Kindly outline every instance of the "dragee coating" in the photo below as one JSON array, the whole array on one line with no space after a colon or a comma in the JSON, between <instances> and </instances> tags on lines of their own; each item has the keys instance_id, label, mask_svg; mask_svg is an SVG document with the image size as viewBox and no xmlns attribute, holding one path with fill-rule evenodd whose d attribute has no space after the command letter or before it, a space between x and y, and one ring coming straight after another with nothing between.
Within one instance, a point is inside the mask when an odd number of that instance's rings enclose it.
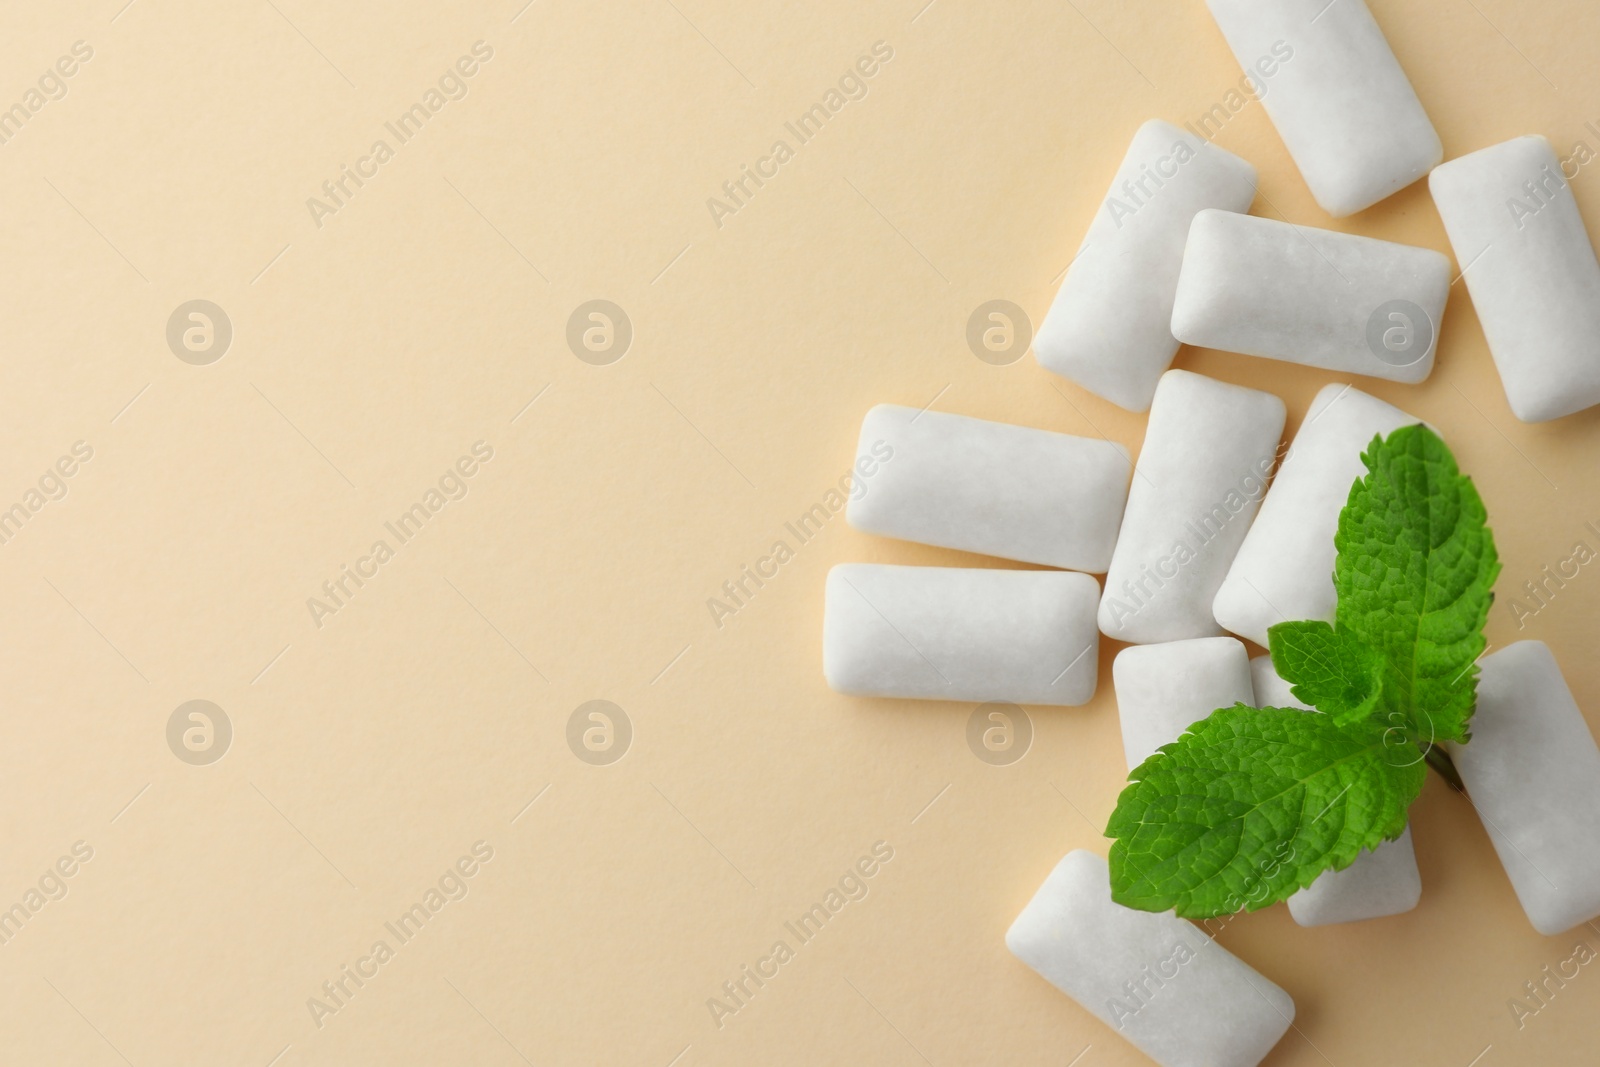
<instances>
[{"instance_id":1,"label":"dragee coating","mask_svg":"<svg viewBox=\"0 0 1600 1067\"><path fill-rule=\"evenodd\" d=\"M1277 396L1174 369L1163 376L1154 399L1099 610L1099 625L1106 636L1138 644L1220 635L1221 630L1212 614L1212 602L1258 508L1275 463L1285 418L1285 405Z\"/></svg>"},{"instance_id":2,"label":"dragee coating","mask_svg":"<svg viewBox=\"0 0 1600 1067\"><path fill-rule=\"evenodd\" d=\"M1093 698L1097 679L1098 634L1093 620L1099 585L1087 574L1060 571L947 568L850 563L833 566L826 583L823 647L824 675L837 692L865 696L1049 705L1080 705Z\"/></svg>"},{"instance_id":3,"label":"dragee coating","mask_svg":"<svg viewBox=\"0 0 1600 1067\"><path fill-rule=\"evenodd\" d=\"M1124 448L1107 440L1081 437L909 407L878 404L863 420L856 464L863 491L851 499L846 513L851 526L867 532L1031 563L1102 574L1109 565L1131 474L1131 459Z\"/></svg>"},{"instance_id":4,"label":"dragee coating","mask_svg":"<svg viewBox=\"0 0 1600 1067\"><path fill-rule=\"evenodd\" d=\"M1350 866L1340 871L1326 870L1310 886L1292 895L1287 902L1292 917L1300 926L1316 926L1382 917L1410 911L1419 903L1422 887L1409 826L1398 839L1381 843L1376 849L1361 853ZM1269 656L1259 656L1249 661L1256 706L1314 710L1293 697L1290 684L1277 674Z\"/></svg>"},{"instance_id":5,"label":"dragee coating","mask_svg":"<svg viewBox=\"0 0 1600 1067\"><path fill-rule=\"evenodd\" d=\"M1558 418L1600 403L1600 266L1558 158L1546 138L1527 135L1446 162L1431 173L1429 186L1463 275L1513 414L1524 422L1538 422Z\"/></svg>"},{"instance_id":6,"label":"dragee coating","mask_svg":"<svg viewBox=\"0 0 1600 1067\"><path fill-rule=\"evenodd\" d=\"M1140 126L1033 342L1037 359L1047 369L1128 410L1142 412L1149 408L1159 377L1168 369L1179 346L1170 329L1173 300L1190 221L1201 208L1247 211L1255 195L1256 171L1248 162L1169 123L1153 119Z\"/></svg>"},{"instance_id":7,"label":"dragee coating","mask_svg":"<svg viewBox=\"0 0 1600 1067\"><path fill-rule=\"evenodd\" d=\"M1360 457L1375 437L1421 421L1351 386L1331 384L1318 392L1248 533L1216 595L1213 607L1215 619L1223 628L1266 647L1269 626L1296 619L1333 621L1337 602L1332 576L1336 555L1334 535L1353 482L1366 473Z\"/></svg>"},{"instance_id":8,"label":"dragee coating","mask_svg":"<svg viewBox=\"0 0 1600 1067\"><path fill-rule=\"evenodd\" d=\"M1207 210L1197 214L1191 227L1174 304L1172 332L1183 343L1409 383L1421 382L1430 375L1452 274L1449 258L1433 250L1230 212Z\"/></svg>"},{"instance_id":9,"label":"dragee coating","mask_svg":"<svg viewBox=\"0 0 1600 1067\"><path fill-rule=\"evenodd\" d=\"M1111 900L1107 860L1087 850L1074 850L1060 861L1006 933L1006 946L1018 958L1162 1067L1255 1067L1287 1032L1296 1012L1291 997L1192 924L1169 913L1153 913L1126 908Z\"/></svg>"},{"instance_id":10,"label":"dragee coating","mask_svg":"<svg viewBox=\"0 0 1600 1067\"><path fill-rule=\"evenodd\" d=\"M1600 915L1600 751L1548 645L1522 640L1481 659L1477 708L1470 722L1471 743L1446 745L1520 902L1536 931L1550 937Z\"/></svg>"},{"instance_id":11,"label":"dragee coating","mask_svg":"<svg viewBox=\"0 0 1600 1067\"><path fill-rule=\"evenodd\" d=\"M1360 211L1421 178L1443 158L1441 142L1381 30L1362 0L1208 0L1209 9L1238 61L1248 72L1264 56L1281 57L1260 101L1319 205L1336 219Z\"/></svg>"}]
</instances>

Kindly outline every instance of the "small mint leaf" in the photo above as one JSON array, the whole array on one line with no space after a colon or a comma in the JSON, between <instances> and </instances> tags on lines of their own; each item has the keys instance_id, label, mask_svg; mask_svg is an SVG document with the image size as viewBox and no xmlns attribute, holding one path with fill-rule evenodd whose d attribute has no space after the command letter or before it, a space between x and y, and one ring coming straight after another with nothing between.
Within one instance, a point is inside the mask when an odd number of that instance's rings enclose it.
<instances>
[{"instance_id":1,"label":"small mint leaf","mask_svg":"<svg viewBox=\"0 0 1600 1067\"><path fill-rule=\"evenodd\" d=\"M1113 900L1147 912L1171 910L1186 918L1205 918L1264 907L1307 886L1326 869L1347 867L1362 852L1401 835L1409 806L1421 790L1426 773L1421 752L1374 721L1341 727L1329 716L1279 708L1254 709L1241 704L1216 711L1134 769L1107 826L1106 834L1115 839L1109 854Z\"/></svg>"},{"instance_id":2,"label":"small mint leaf","mask_svg":"<svg viewBox=\"0 0 1600 1067\"><path fill-rule=\"evenodd\" d=\"M1333 717L1338 725L1348 725L1370 717L1379 705L1384 668L1383 658L1361 640L1320 620L1278 623L1268 629L1269 647L1276 672L1291 684L1294 697Z\"/></svg>"},{"instance_id":3,"label":"small mint leaf","mask_svg":"<svg viewBox=\"0 0 1600 1067\"><path fill-rule=\"evenodd\" d=\"M1421 743L1469 740L1468 722L1476 704L1476 660L1484 650L1483 627L1492 598L1491 587L1500 567L1485 508L1470 478L1460 474L1451 452L1433 431L1417 424L1396 430L1385 440L1375 437L1362 459L1369 473L1354 484L1338 523L1334 580L1338 597L1336 629L1347 631L1377 652L1384 661L1383 703L1387 711L1402 714Z\"/></svg>"}]
</instances>

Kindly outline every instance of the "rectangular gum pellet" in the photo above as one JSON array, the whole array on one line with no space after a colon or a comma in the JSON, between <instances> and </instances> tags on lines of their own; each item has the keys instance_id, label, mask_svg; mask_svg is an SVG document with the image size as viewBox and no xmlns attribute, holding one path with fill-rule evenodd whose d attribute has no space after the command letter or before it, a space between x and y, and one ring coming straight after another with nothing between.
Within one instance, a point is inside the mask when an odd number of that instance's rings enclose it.
<instances>
[{"instance_id":1,"label":"rectangular gum pellet","mask_svg":"<svg viewBox=\"0 0 1600 1067\"><path fill-rule=\"evenodd\" d=\"M1127 763L1131 771L1163 746L1176 740L1193 724L1208 717L1213 711L1240 703L1253 705L1254 695L1245 645L1232 637L1215 637L1131 646L1119 652L1113 662L1113 680Z\"/></svg>"},{"instance_id":2,"label":"rectangular gum pellet","mask_svg":"<svg viewBox=\"0 0 1600 1067\"><path fill-rule=\"evenodd\" d=\"M1288 994L1192 925L1168 913L1152 913L1125 908L1111 900L1107 860L1093 853L1078 849L1064 856L1008 930L1005 944L1015 956L1162 1067L1256 1067L1284 1035L1293 1021L1296 1007Z\"/></svg>"},{"instance_id":3,"label":"rectangular gum pellet","mask_svg":"<svg viewBox=\"0 0 1600 1067\"><path fill-rule=\"evenodd\" d=\"M1420 900L1422 885L1408 826L1399 838L1381 843L1375 850L1361 853L1349 867L1339 871L1326 871L1310 886L1289 897L1288 908L1297 924L1308 927L1363 920L1399 914L1413 909ZM1249 661L1256 707L1298 708L1309 712L1314 710L1293 697L1290 685L1277 674L1269 656L1260 656Z\"/></svg>"},{"instance_id":4,"label":"rectangular gum pellet","mask_svg":"<svg viewBox=\"0 0 1600 1067\"><path fill-rule=\"evenodd\" d=\"M1208 5L1233 54L1257 84L1261 102L1319 205L1333 217L1350 215L1382 200L1425 175L1442 157L1441 142L1381 30L1362 0L1208 0Z\"/></svg>"},{"instance_id":5,"label":"rectangular gum pellet","mask_svg":"<svg viewBox=\"0 0 1600 1067\"><path fill-rule=\"evenodd\" d=\"M908 407L878 404L863 420L855 470L858 476L846 514L851 526L867 532L1008 559L1103 574L1109 564L1126 496L1132 461L1124 448L1111 442Z\"/></svg>"},{"instance_id":6,"label":"rectangular gum pellet","mask_svg":"<svg viewBox=\"0 0 1600 1067\"><path fill-rule=\"evenodd\" d=\"M1429 187L1458 261L1513 414L1524 422L1538 422L1557 418L1600 403L1600 266L1555 152L1543 137L1527 135L1449 161L1431 172Z\"/></svg>"},{"instance_id":7,"label":"rectangular gum pellet","mask_svg":"<svg viewBox=\"0 0 1600 1067\"><path fill-rule=\"evenodd\" d=\"M1600 915L1600 751L1551 651L1543 642L1523 640L1481 659L1477 706L1470 723L1470 743L1446 745L1530 922L1541 935L1553 936Z\"/></svg>"},{"instance_id":8,"label":"rectangular gum pellet","mask_svg":"<svg viewBox=\"0 0 1600 1067\"><path fill-rule=\"evenodd\" d=\"M1184 256L1172 317L1172 335L1186 344L1282 360L1333 371L1415 383L1427 378L1433 367L1438 333L1451 281L1450 259L1433 250L1229 212L1209 210L1196 214Z\"/></svg>"},{"instance_id":9,"label":"rectangular gum pellet","mask_svg":"<svg viewBox=\"0 0 1600 1067\"><path fill-rule=\"evenodd\" d=\"M1212 613L1212 601L1255 514L1276 460L1285 417L1285 405L1277 396L1174 369L1164 374L1156 391L1098 615L1101 631L1109 637L1138 644L1221 635Z\"/></svg>"},{"instance_id":10,"label":"rectangular gum pellet","mask_svg":"<svg viewBox=\"0 0 1600 1067\"><path fill-rule=\"evenodd\" d=\"M1335 559L1334 534L1353 482L1366 473L1360 456L1374 438L1422 421L1349 385L1329 384L1317 394L1215 598L1213 606L1215 620L1225 629L1266 647L1268 627L1279 622L1304 619L1332 621L1337 603L1332 577Z\"/></svg>"},{"instance_id":11,"label":"rectangular gum pellet","mask_svg":"<svg viewBox=\"0 0 1600 1067\"><path fill-rule=\"evenodd\" d=\"M945 568L841 563L827 577L823 641L824 676L837 692L863 696L1073 706L1090 701L1097 679L1098 634L1093 620L1099 585L1087 574L1062 571Z\"/></svg>"},{"instance_id":12,"label":"rectangular gum pellet","mask_svg":"<svg viewBox=\"0 0 1600 1067\"><path fill-rule=\"evenodd\" d=\"M1172 304L1190 222L1197 211L1207 208L1247 211L1255 194L1256 172L1248 162L1167 122L1152 119L1139 128L1102 204L1088 230L1033 343L1037 359L1047 369L1130 411L1148 409L1159 377L1170 366L1179 345L1170 332Z\"/></svg>"}]
</instances>

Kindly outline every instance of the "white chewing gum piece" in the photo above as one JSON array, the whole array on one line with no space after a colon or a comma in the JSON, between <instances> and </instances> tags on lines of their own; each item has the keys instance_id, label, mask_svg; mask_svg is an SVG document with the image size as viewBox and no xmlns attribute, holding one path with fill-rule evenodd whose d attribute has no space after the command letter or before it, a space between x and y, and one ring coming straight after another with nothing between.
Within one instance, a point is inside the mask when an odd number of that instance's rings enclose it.
<instances>
[{"instance_id":1,"label":"white chewing gum piece","mask_svg":"<svg viewBox=\"0 0 1600 1067\"><path fill-rule=\"evenodd\" d=\"M1098 640L1094 617L1099 584L1087 574L1061 571L944 568L851 563L834 566L827 576L823 637L823 672L833 690L852 695L977 702L1006 701L1021 704L1076 706L1090 701L1096 688Z\"/></svg>"},{"instance_id":2,"label":"white chewing gum piece","mask_svg":"<svg viewBox=\"0 0 1600 1067\"><path fill-rule=\"evenodd\" d=\"M1430 375L1452 274L1449 258L1433 250L1246 215L1210 210L1195 215L1174 303L1172 333L1185 344L1280 360L1343 373L1364 375L1405 383L1419 383Z\"/></svg>"},{"instance_id":3,"label":"white chewing gum piece","mask_svg":"<svg viewBox=\"0 0 1600 1067\"><path fill-rule=\"evenodd\" d=\"M1543 642L1523 640L1481 659L1477 706L1469 724L1471 739L1466 745L1446 745L1531 925L1542 935L1553 936L1600 915L1600 751L1551 651Z\"/></svg>"},{"instance_id":4,"label":"white chewing gum piece","mask_svg":"<svg viewBox=\"0 0 1600 1067\"><path fill-rule=\"evenodd\" d=\"M853 527L871 533L1013 560L1102 574L1109 565L1126 497L1132 462L1126 450L1111 442L909 407L878 404L863 419L847 519Z\"/></svg>"},{"instance_id":5,"label":"white chewing gum piece","mask_svg":"<svg viewBox=\"0 0 1600 1067\"><path fill-rule=\"evenodd\" d=\"M1203 208L1248 211L1255 194L1256 172L1249 162L1165 121L1151 120L1141 125L1033 341L1036 357L1043 367L1128 410L1142 412L1149 407L1159 378L1169 367L1179 346L1170 331L1174 293L1191 220Z\"/></svg>"},{"instance_id":6,"label":"white chewing gum piece","mask_svg":"<svg viewBox=\"0 0 1600 1067\"><path fill-rule=\"evenodd\" d=\"M1544 137L1527 135L1460 157L1433 170L1429 186L1459 264L1513 414L1525 423L1555 419L1600 403L1600 265L1555 152Z\"/></svg>"},{"instance_id":7,"label":"white chewing gum piece","mask_svg":"<svg viewBox=\"0 0 1600 1067\"><path fill-rule=\"evenodd\" d=\"M1420 179L1443 158L1442 143L1375 19L1361 0L1208 0L1208 5L1232 52L1258 88L1257 95L1320 207L1336 218L1358 212Z\"/></svg>"},{"instance_id":8,"label":"white chewing gum piece","mask_svg":"<svg viewBox=\"0 0 1600 1067\"><path fill-rule=\"evenodd\" d=\"M1286 1033L1296 1013L1292 997L1190 923L1169 913L1153 913L1126 908L1111 899L1107 860L1091 852L1076 849L1061 860L1010 927L1005 942L1015 956L1162 1067L1256 1067Z\"/></svg>"},{"instance_id":9,"label":"white chewing gum piece","mask_svg":"<svg viewBox=\"0 0 1600 1067\"><path fill-rule=\"evenodd\" d=\"M1226 383L1178 369L1165 373L1156 391L1098 615L1103 634L1132 643L1153 643L1222 634L1212 612L1212 602L1255 514L1276 460L1286 414L1282 400L1271 394Z\"/></svg>"},{"instance_id":10,"label":"white chewing gum piece","mask_svg":"<svg viewBox=\"0 0 1600 1067\"><path fill-rule=\"evenodd\" d=\"M1246 649L1237 639L1224 636L1131 646L1118 653L1113 662L1113 680L1127 764L1131 771L1163 746L1176 740L1193 724L1208 717L1213 711L1240 703L1252 705L1255 699Z\"/></svg>"}]
</instances>

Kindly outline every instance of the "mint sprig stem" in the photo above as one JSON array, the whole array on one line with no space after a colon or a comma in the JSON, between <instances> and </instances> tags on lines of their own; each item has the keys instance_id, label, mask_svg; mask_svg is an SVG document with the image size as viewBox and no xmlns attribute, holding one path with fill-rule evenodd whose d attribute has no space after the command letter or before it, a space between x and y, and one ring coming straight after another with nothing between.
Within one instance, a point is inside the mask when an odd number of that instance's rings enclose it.
<instances>
[{"instance_id":1,"label":"mint sprig stem","mask_svg":"<svg viewBox=\"0 0 1600 1067\"><path fill-rule=\"evenodd\" d=\"M1464 783L1449 753L1437 745L1426 748L1425 759L1429 767L1439 774L1454 791L1466 795L1467 791Z\"/></svg>"}]
</instances>

